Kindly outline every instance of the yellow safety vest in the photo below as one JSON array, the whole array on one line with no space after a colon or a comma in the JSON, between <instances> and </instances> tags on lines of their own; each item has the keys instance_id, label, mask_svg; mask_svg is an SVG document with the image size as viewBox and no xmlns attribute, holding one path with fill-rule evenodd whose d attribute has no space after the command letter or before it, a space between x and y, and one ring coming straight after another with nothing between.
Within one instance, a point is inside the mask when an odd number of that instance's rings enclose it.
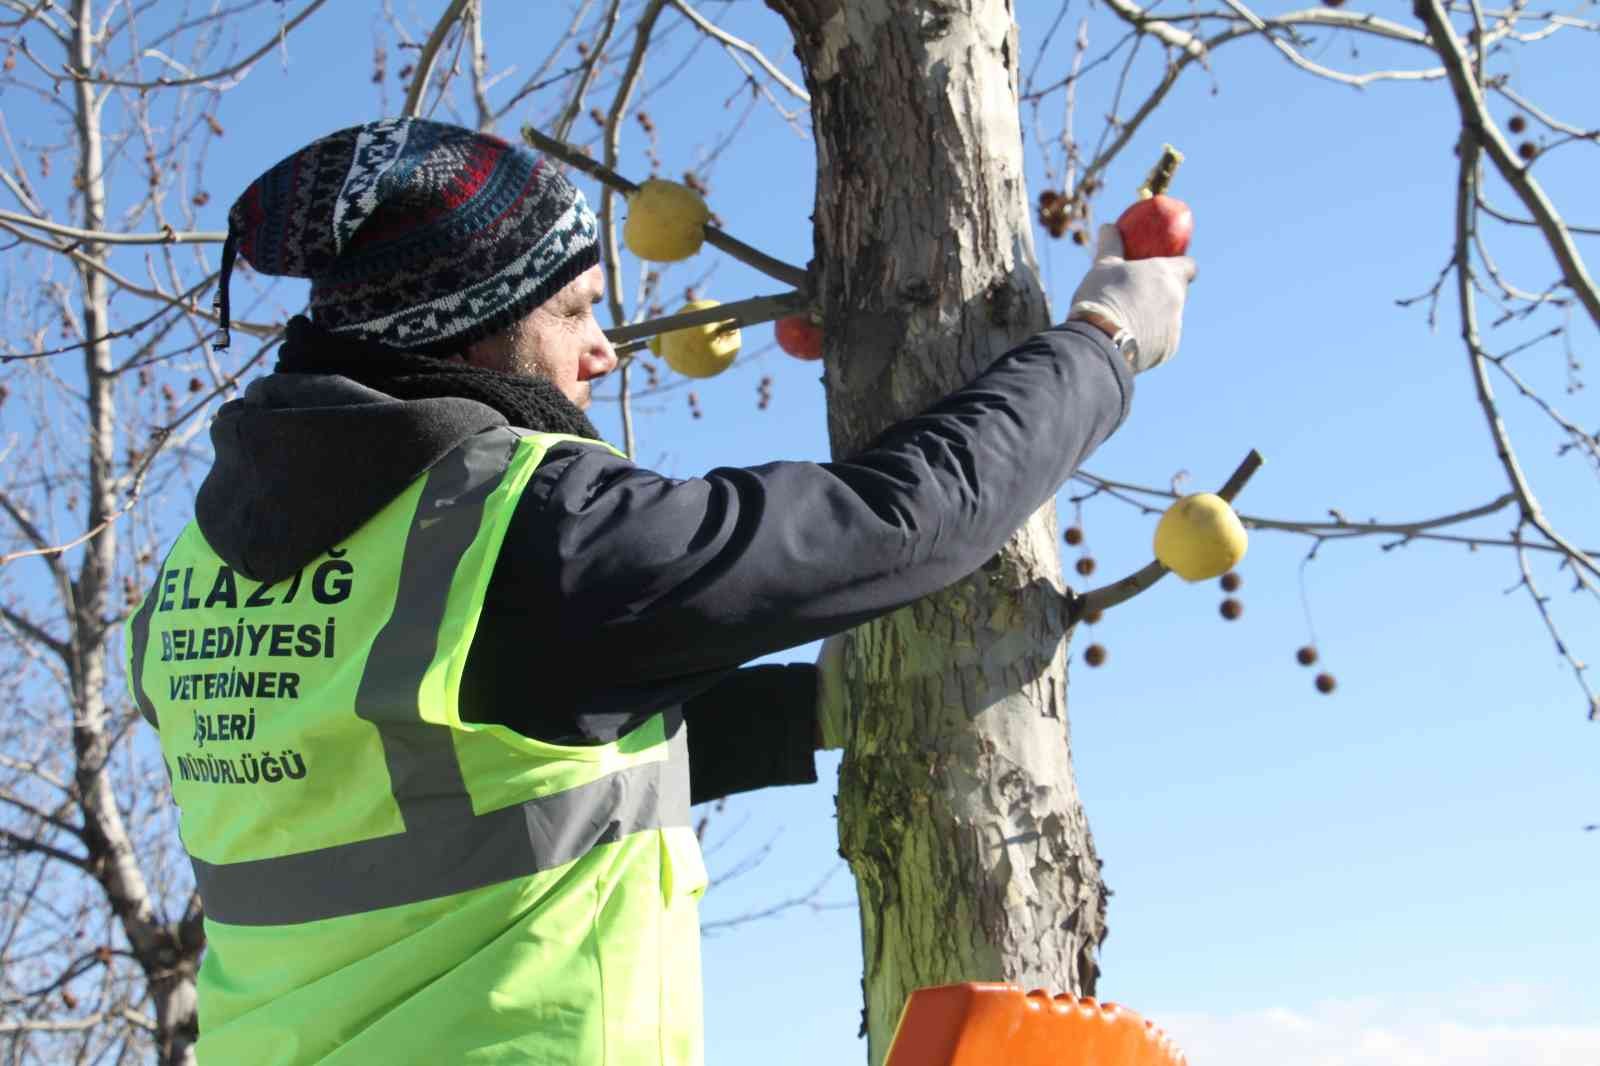
<instances>
[{"instance_id":1,"label":"yellow safety vest","mask_svg":"<svg viewBox=\"0 0 1600 1066\"><path fill-rule=\"evenodd\" d=\"M127 627L130 687L146 719L157 728L206 917L208 945L198 979L201 1066L398 1066L405 1063L534 1063L555 1066L697 1066L702 1060L698 906L707 878L690 822L686 736L679 712L663 712L612 744L570 747L536 741L503 726L461 721L457 695L488 582L518 498L551 443L564 438L500 428L482 432L456 448L344 542L271 587L246 579L221 560L191 522L164 562L158 584ZM531 682L541 661L538 647L527 648Z\"/></svg>"}]
</instances>

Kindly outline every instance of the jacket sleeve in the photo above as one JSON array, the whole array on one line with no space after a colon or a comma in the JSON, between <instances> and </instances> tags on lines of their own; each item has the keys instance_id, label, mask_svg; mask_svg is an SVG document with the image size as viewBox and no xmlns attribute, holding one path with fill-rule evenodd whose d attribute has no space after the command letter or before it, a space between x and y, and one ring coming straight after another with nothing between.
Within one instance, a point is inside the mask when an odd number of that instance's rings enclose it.
<instances>
[{"instance_id":1,"label":"jacket sleeve","mask_svg":"<svg viewBox=\"0 0 1600 1066\"><path fill-rule=\"evenodd\" d=\"M544 739L607 741L655 711L685 704L752 659L840 632L941 589L979 568L1125 418L1133 390L1131 372L1099 329L1069 322L1030 338L926 412L890 427L868 448L844 461L719 468L691 480L664 477L589 444L561 444L552 449L524 491L500 549L462 694L482 716ZM730 727L731 711L705 717L699 736ZM752 701L746 713L759 716L768 708Z\"/></svg>"},{"instance_id":2,"label":"jacket sleeve","mask_svg":"<svg viewBox=\"0 0 1600 1066\"><path fill-rule=\"evenodd\" d=\"M843 462L777 462L757 467L714 469L703 477L681 480L646 471L599 448L577 445L554 449L525 491L501 554L495 580L558 620L546 637L563 662L604 662L606 681L622 686L730 669L751 659L839 632L946 587L981 566L1124 419L1133 383L1126 365L1095 327L1072 322L1031 338L922 415L895 424L865 450Z\"/></svg>"},{"instance_id":3,"label":"jacket sleeve","mask_svg":"<svg viewBox=\"0 0 1600 1066\"><path fill-rule=\"evenodd\" d=\"M817 780L815 765L817 675L813 663L757 666L739 669L708 690L683 702L689 756L692 804L711 802L735 793L777 785L811 784Z\"/></svg>"}]
</instances>

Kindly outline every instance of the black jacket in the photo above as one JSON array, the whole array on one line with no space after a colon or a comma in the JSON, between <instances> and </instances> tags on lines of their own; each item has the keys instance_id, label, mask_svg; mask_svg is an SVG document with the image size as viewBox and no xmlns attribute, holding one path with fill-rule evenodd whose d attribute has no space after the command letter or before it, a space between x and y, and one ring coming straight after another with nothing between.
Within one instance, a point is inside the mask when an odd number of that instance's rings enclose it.
<instances>
[{"instance_id":1,"label":"black jacket","mask_svg":"<svg viewBox=\"0 0 1600 1066\"><path fill-rule=\"evenodd\" d=\"M925 413L891 427L863 452L839 463L782 462L747 468L721 467L692 480L663 477L592 445L564 443L552 448L522 495L493 574L461 688L463 717L499 722L540 740L607 742L660 709L682 704L688 728L694 803L765 785L814 782L815 674L811 665L737 668L751 659L837 633L943 588L979 567L1125 418L1131 397L1132 375L1100 331L1071 322L1029 339ZM483 404L463 399L401 401L334 375L272 374L221 409L211 430L217 458L197 498L196 517L208 542L230 565L257 580L282 580L350 533L463 438L506 420Z\"/></svg>"}]
</instances>

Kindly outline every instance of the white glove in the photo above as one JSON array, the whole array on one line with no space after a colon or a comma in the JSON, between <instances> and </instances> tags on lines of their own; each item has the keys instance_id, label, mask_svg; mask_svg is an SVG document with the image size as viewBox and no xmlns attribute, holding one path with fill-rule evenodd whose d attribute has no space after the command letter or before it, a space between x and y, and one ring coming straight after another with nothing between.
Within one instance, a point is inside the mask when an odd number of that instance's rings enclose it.
<instances>
[{"instance_id":1,"label":"white glove","mask_svg":"<svg viewBox=\"0 0 1600 1066\"><path fill-rule=\"evenodd\" d=\"M1085 311L1097 313L1130 331L1138 346L1133 368L1136 373L1158 366L1172 357L1178 349L1187 289L1197 270L1193 259L1187 256L1124 260L1122 240L1114 224L1100 226L1095 263L1074 294L1069 315Z\"/></svg>"}]
</instances>

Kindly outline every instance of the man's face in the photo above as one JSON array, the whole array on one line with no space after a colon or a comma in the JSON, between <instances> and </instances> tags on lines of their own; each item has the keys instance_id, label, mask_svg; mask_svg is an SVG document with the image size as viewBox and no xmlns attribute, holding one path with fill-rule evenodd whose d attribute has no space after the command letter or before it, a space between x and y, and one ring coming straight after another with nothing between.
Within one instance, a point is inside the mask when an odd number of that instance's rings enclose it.
<instances>
[{"instance_id":1,"label":"man's face","mask_svg":"<svg viewBox=\"0 0 1600 1066\"><path fill-rule=\"evenodd\" d=\"M590 381L604 376L617 366L617 357L594 314L594 306L602 301L606 280L599 264L584 272L506 332L470 346L465 360L470 364L519 375L546 377L581 410L590 406Z\"/></svg>"}]
</instances>

